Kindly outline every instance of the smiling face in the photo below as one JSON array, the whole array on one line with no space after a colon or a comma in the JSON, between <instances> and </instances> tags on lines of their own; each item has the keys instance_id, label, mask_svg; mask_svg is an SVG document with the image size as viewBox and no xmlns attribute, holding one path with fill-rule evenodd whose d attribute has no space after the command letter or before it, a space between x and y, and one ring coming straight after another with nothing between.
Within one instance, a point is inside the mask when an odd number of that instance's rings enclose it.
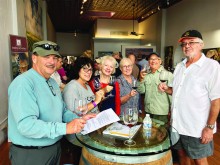
<instances>
[{"instance_id":1,"label":"smiling face","mask_svg":"<svg viewBox=\"0 0 220 165\"><path fill-rule=\"evenodd\" d=\"M154 72L158 69L160 68L161 62L162 64L161 58L160 58L156 55L152 54L148 60L151 71Z\"/></svg>"},{"instance_id":2,"label":"smiling face","mask_svg":"<svg viewBox=\"0 0 220 165\"><path fill-rule=\"evenodd\" d=\"M101 72L106 76L110 76L114 71L114 64L111 60L107 59L106 59L103 63L100 68Z\"/></svg>"},{"instance_id":3,"label":"smiling face","mask_svg":"<svg viewBox=\"0 0 220 165\"><path fill-rule=\"evenodd\" d=\"M184 54L187 58L192 58L201 53L204 44L203 44L202 40L201 40L198 38L185 38L187 39L183 39L181 44L182 50Z\"/></svg>"},{"instance_id":4,"label":"smiling face","mask_svg":"<svg viewBox=\"0 0 220 165\"><path fill-rule=\"evenodd\" d=\"M120 65L120 69L123 75L128 76L130 76L132 74L133 64L132 66L132 61L130 60L131 59L125 58L121 60Z\"/></svg>"},{"instance_id":5,"label":"smiling face","mask_svg":"<svg viewBox=\"0 0 220 165\"><path fill-rule=\"evenodd\" d=\"M90 65L86 65L81 68L79 74L79 79L84 82L84 83L89 81L91 78L93 71L93 69L91 65L89 64Z\"/></svg>"},{"instance_id":6,"label":"smiling face","mask_svg":"<svg viewBox=\"0 0 220 165\"><path fill-rule=\"evenodd\" d=\"M34 55L33 53L32 57L33 65L33 69L37 71L40 75L47 79L50 78L50 77L55 71L56 70L57 58L55 55L50 55L44 56Z\"/></svg>"}]
</instances>

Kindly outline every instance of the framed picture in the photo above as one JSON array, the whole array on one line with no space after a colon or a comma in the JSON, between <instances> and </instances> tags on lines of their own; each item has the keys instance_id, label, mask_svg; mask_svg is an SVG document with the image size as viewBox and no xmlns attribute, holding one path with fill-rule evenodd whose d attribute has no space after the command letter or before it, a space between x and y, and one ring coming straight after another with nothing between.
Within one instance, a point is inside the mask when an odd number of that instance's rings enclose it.
<instances>
[{"instance_id":1,"label":"framed picture","mask_svg":"<svg viewBox=\"0 0 220 165\"><path fill-rule=\"evenodd\" d=\"M219 62L220 64L220 47L218 48L213 48L203 49L203 53L209 58L213 59Z\"/></svg>"},{"instance_id":2,"label":"framed picture","mask_svg":"<svg viewBox=\"0 0 220 165\"><path fill-rule=\"evenodd\" d=\"M165 49L164 64L164 68L168 70L172 69L173 67L173 46L166 46Z\"/></svg>"},{"instance_id":3,"label":"framed picture","mask_svg":"<svg viewBox=\"0 0 220 165\"><path fill-rule=\"evenodd\" d=\"M112 56L113 52L114 51L98 51L98 57L102 57L108 55Z\"/></svg>"},{"instance_id":4,"label":"framed picture","mask_svg":"<svg viewBox=\"0 0 220 165\"><path fill-rule=\"evenodd\" d=\"M143 55L146 56L150 54L152 52L156 51L156 47L154 46L134 46L122 45L121 48L122 56L125 57L129 54L133 54L137 56L136 57L139 59L141 59Z\"/></svg>"}]
</instances>

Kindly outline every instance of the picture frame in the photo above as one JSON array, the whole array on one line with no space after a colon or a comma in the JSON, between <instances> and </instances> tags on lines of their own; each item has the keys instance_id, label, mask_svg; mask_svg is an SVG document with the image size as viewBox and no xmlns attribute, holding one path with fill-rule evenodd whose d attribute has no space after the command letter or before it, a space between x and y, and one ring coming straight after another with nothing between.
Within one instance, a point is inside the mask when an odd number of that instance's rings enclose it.
<instances>
[{"instance_id":1,"label":"picture frame","mask_svg":"<svg viewBox=\"0 0 220 165\"><path fill-rule=\"evenodd\" d=\"M135 55L136 55L137 59L141 59L143 54L144 55L146 56L150 54L151 52L155 52L156 50L156 46L136 46L126 45L122 45L121 48L122 57L126 57L127 55L131 53Z\"/></svg>"},{"instance_id":2,"label":"picture frame","mask_svg":"<svg viewBox=\"0 0 220 165\"><path fill-rule=\"evenodd\" d=\"M206 56L207 57L215 60L219 62L220 64L220 47L216 47L218 48L211 48L203 49L203 52Z\"/></svg>"}]
</instances>

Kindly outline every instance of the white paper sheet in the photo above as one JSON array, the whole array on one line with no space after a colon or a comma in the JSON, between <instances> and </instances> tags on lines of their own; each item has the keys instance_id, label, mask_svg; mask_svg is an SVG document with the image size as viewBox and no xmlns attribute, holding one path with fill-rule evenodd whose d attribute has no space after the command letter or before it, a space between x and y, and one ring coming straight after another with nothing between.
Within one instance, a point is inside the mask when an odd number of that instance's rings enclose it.
<instances>
[{"instance_id":1,"label":"white paper sheet","mask_svg":"<svg viewBox=\"0 0 220 165\"><path fill-rule=\"evenodd\" d=\"M82 132L80 133L84 135L85 135L98 129L104 126L120 120L120 119L111 108L106 110L105 110L101 112L94 118L87 120L87 122Z\"/></svg>"}]
</instances>

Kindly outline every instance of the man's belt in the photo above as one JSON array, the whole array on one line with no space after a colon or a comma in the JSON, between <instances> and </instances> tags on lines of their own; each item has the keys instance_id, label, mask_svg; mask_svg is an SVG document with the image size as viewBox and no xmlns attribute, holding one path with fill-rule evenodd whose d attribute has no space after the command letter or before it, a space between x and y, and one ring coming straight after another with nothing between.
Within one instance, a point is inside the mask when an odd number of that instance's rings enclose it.
<instances>
[{"instance_id":1,"label":"man's belt","mask_svg":"<svg viewBox=\"0 0 220 165\"><path fill-rule=\"evenodd\" d=\"M57 141L57 142L51 145L47 146L25 146L14 144L13 143L11 144L19 148L26 149L40 149L50 147L58 143L60 141Z\"/></svg>"}]
</instances>

